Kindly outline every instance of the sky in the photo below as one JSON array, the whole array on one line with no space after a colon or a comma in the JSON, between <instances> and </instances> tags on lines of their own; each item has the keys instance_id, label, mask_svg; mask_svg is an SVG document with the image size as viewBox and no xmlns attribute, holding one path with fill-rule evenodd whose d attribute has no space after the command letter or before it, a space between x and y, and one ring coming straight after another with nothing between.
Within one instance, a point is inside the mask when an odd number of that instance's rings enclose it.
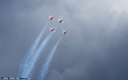
<instances>
[{"instance_id":1,"label":"sky","mask_svg":"<svg viewBox=\"0 0 128 80\"><path fill-rule=\"evenodd\" d=\"M127 59L128 53L128 13L128 9L127 0L26 0L1 0L0 3L0 76L7 77L16 77L21 63L25 55L42 29L49 20L47 16L54 15L55 21L51 21L48 27L56 26L58 24L57 21L58 18L63 18L64 24L59 24L57 29L46 47L44 51L39 58L39 60L31 80L36 80L38 76L41 69L42 64L44 63L45 59L48 55L59 38L63 35L61 30L65 29L68 30L68 36L64 35L59 45L58 46L54 56L50 64L50 68L45 80L128 80L128 57ZM43 41L49 32L49 27L46 31L41 41Z\"/></svg>"}]
</instances>

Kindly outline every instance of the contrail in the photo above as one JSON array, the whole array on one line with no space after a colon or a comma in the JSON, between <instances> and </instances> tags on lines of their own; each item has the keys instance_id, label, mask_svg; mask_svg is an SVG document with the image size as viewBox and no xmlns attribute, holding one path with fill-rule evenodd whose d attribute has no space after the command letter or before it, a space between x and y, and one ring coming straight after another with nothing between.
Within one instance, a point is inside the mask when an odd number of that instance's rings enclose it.
<instances>
[{"instance_id":1,"label":"contrail","mask_svg":"<svg viewBox=\"0 0 128 80\"><path fill-rule=\"evenodd\" d=\"M36 66L36 62L38 59L41 53L41 50L42 52L49 41L53 34L53 32L49 34L46 38L41 44L37 50L36 49L35 53L33 57L32 55L31 62L28 64L32 66L29 66L29 69L31 69L31 74L28 76L32 76L33 72L35 68L34 67Z\"/></svg>"},{"instance_id":2,"label":"contrail","mask_svg":"<svg viewBox=\"0 0 128 80\"><path fill-rule=\"evenodd\" d=\"M41 33L40 33L32 46L25 56L20 66L20 68L18 72L18 77L25 77L25 78L29 77L29 75L32 70L32 68L30 68L32 59L34 59L32 57L34 56L35 52L34 52L36 48L39 43L39 42L41 39L41 38L43 35L49 23L49 21L42 30Z\"/></svg>"},{"instance_id":3,"label":"contrail","mask_svg":"<svg viewBox=\"0 0 128 80\"><path fill-rule=\"evenodd\" d=\"M56 31L59 24L58 23L55 27L55 30L53 31Z\"/></svg>"},{"instance_id":4,"label":"contrail","mask_svg":"<svg viewBox=\"0 0 128 80\"><path fill-rule=\"evenodd\" d=\"M57 29L58 25L56 25L55 30Z\"/></svg>"},{"instance_id":5,"label":"contrail","mask_svg":"<svg viewBox=\"0 0 128 80\"><path fill-rule=\"evenodd\" d=\"M38 78L38 80L44 80L45 77L48 72L49 68L49 65L54 54L58 45L60 42L62 38L62 36L57 42L48 56L43 66L42 65L42 69Z\"/></svg>"},{"instance_id":6,"label":"contrail","mask_svg":"<svg viewBox=\"0 0 128 80\"><path fill-rule=\"evenodd\" d=\"M45 46L47 45L48 42L52 36L53 34L53 32L48 35L46 38L41 44L40 47L35 52L35 54L33 56L32 55L28 62L27 62L27 64L24 65L28 68L24 70L24 74L22 73L21 77L24 77L25 75L26 77L31 77L33 73L35 65L36 66L36 62L38 60L38 58L39 57L42 50L44 49ZM27 75L27 76L26 76Z\"/></svg>"}]
</instances>

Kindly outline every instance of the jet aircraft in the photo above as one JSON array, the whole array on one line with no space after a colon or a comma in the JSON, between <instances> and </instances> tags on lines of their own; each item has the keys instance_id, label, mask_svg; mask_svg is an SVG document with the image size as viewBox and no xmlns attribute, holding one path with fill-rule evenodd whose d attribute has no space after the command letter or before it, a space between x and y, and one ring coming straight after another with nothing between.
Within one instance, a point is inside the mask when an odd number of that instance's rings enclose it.
<instances>
[{"instance_id":1,"label":"jet aircraft","mask_svg":"<svg viewBox=\"0 0 128 80\"><path fill-rule=\"evenodd\" d=\"M62 30L63 32L61 33L66 34L68 35L67 30Z\"/></svg>"},{"instance_id":2,"label":"jet aircraft","mask_svg":"<svg viewBox=\"0 0 128 80\"><path fill-rule=\"evenodd\" d=\"M54 15L53 17L53 15L48 17L50 18L48 19L53 20Z\"/></svg>"}]
</instances>

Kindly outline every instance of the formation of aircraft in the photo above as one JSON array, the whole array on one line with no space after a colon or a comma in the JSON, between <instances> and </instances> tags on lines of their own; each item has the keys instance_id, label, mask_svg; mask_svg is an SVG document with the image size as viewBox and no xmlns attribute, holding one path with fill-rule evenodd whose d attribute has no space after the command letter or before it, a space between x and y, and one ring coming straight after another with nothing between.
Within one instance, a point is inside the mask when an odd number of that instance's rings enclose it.
<instances>
[{"instance_id":1,"label":"formation of aircraft","mask_svg":"<svg viewBox=\"0 0 128 80\"><path fill-rule=\"evenodd\" d=\"M54 31L56 29L54 27L50 27L50 31ZM63 32L61 33L66 34L68 35L67 32L67 30L62 30ZM59 21L57 22L62 23L63 19L61 18L57 20ZM49 20L53 20L53 15L51 16L49 16Z\"/></svg>"},{"instance_id":2,"label":"formation of aircraft","mask_svg":"<svg viewBox=\"0 0 128 80\"><path fill-rule=\"evenodd\" d=\"M20 78L8 77L1 77L1 79L8 80L14 80L21 79L19 80L24 79L31 79L29 78ZM67 30L62 30L63 35L64 34L67 34L68 36ZM54 20L53 17L55 16L51 15L53 16L49 16L49 20ZM55 30L55 28L54 27L50 27L50 30L51 32ZM59 21L57 22L62 23L63 19L62 18L57 20Z\"/></svg>"}]
</instances>

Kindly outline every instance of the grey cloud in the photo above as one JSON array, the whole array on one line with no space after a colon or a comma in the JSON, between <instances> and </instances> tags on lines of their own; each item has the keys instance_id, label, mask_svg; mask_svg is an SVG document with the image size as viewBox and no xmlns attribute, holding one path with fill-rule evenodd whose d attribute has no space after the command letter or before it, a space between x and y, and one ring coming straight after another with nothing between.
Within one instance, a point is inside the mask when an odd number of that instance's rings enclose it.
<instances>
[{"instance_id":1,"label":"grey cloud","mask_svg":"<svg viewBox=\"0 0 128 80\"><path fill-rule=\"evenodd\" d=\"M74 67L64 69L62 73L60 73L57 71L53 69L53 71L52 69L49 75L46 80L51 80L49 79L57 80L55 79L60 80L66 80L64 79L70 80L74 79L75 80L81 79L84 80L86 77L87 73L85 68L85 64L84 63L80 63L80 64L73 66Z\"/></svg>"},{"instance_id":2,"label":"grey cloud","mask_svg":"<svg viewBox=\"0 0 128 80\"><path fill-rule=\"evenodd\" d=\"M1 20L0 27L0 72L1 76L6 76L4 77L12 76L16 76L21 62L25 54L30 47L42 28L48 21L48 15L55 15L55 21L50 23L49 26L57 25L56 19L63 17L64 21L64 24L59 24L58 29L45 49L45 52L41 56L33 76L33 80L37 79L39 72L44 61L51 49L54 44L61 35L61 29L67 29L69 34L68 36L64 36L63 39L59 45L50 66L49 74L46 76L46 80L80 80L87 80L85 79L92 80L122 80L120 79L127 80L127 74L128 71L127 66L127 55L128 51L127 49L128 45L127 30L128 30L127 26L128 18L126 0L100 0L96 1L92 0L66 0L62 1L58 0L40 0L36 1L32 0L24 1L19 1L16 0L12 1L1 1L0 4L0 22ZM48 30L42 39L43 40L47 36Z\"/></svg>"}]
</instances>

